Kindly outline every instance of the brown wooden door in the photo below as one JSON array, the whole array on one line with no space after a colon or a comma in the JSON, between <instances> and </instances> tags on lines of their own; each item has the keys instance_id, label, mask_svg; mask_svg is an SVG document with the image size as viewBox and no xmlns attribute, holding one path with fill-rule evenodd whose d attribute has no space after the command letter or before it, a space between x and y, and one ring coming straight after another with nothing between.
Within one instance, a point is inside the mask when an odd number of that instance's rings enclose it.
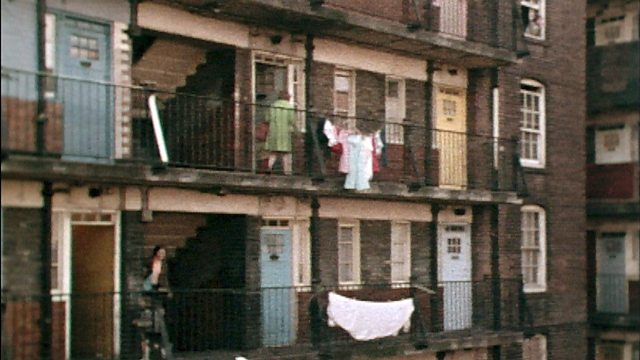
<instances>
[{"instance_id":1,"label":"brown wooden door","mask_svg":"<svg viewBox=\"0 0 640 360\"><path fill-rule=\"evenodd\" d=\"M113 309L114 273L114 226L103 226L73 225L72 230L72 291L71 314L71 351L73 357L110 358L113 354Z\"/></svg>"}]
</instances>

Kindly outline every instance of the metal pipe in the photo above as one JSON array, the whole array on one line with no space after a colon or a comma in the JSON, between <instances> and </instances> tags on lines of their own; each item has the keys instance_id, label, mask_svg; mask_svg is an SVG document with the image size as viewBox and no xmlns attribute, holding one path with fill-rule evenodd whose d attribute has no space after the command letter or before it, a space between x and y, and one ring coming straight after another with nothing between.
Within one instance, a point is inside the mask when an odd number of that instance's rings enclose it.
<instances>
[{"instance_id":1,"label":"metal pipe","mask_svg":"<svg viewBox=\"0 0 640 360\"><path fill-rule=\"evenodd\" d=\"M45 128L47 120L46 115L46 100L45 96L46 74L46 54L45 49L46 43L46 22L45 18L46 10L46 0L38 0L36 3L36 18L37 28L36 32L38 77L37 75L37 94L38 96L36 118L36 150L39 155L45 154Z\"/></svg>"},{"instance_id":2,"label":"metal pipe","mask_svg":"<svg viewBox=\"0 0 640 360\"><path fill-rule=\"evenodd\" d=\"M43 206L41 212L41 216L42 220L40 244L41 256L41 295L42 299L41 304L40 330L41 334L40 351L40 359L50 359L52 339L52 312L51 289L51 263L52 259L51 248L51 215L53 190L51 181L45 181L43 184L42 194L43 198Z\"/></svg>"},{"instance_id":3,"label":"metal pipe","mask_svg":"<svg viewBox=\"0 0 640 360\"><path fill-rule=\"evenodd\" d=\"M314 291L318 291L321 283L319 264L320 263L319 252L320 235L319 230L319 212L320 204L317 196L313 196L311 199L311 210L312 210L309 229L310 233L311 247L311 268L312 284L314 288Z\"/></svg>"},{"instance_id":4,"label":"metal pipe","mask_svg":"<svg viewBox=\"0 0 640 360\"><path fill-rule=\"evenodd\" d=\"M305 107L305 122L307 130L305 145L305 162L307 175L311 177L313 170L313 146L312 135L313 129L311 125L312 123L311 109L313 108L312 94L312 90L311 86L312 78L313 53L314 47L313 43L314 39L313 34L307 34L305 40L305 81L304 85Z\"/></svg>"},{"instance_id":5,"label":"metal pipe","mask_svg":"<svg viewBox=\"0 0 640 360\"><path fill-rule=\"evenodd\" d=\"M431 159L432 145L432 130L434 121L433 120L433 106L432 102L433 94L433 77L435 68L433 60L427 60L427 78L424 84L424 97L425 105L424 122L425 126L424 165L424 184L428 186L431 185L436 185L436 183L430 183L430 175L432 163Z\"/></svg>"}]
</instances>

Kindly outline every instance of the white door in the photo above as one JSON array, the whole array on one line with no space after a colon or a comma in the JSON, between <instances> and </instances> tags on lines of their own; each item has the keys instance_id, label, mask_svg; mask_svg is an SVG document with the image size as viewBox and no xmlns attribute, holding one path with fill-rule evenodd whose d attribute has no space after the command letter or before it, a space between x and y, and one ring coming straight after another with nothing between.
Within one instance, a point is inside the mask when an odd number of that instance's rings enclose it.
<instances>
[{"instance_id":1,"label":"white door","mask_svg":"<svg viewBox=\"0 0 640 360\"><path fill-rule=\"evenodd\" d=\"M439 229L438 260L439 278L439 285L443 288L444 312L444 331L466 329L472 326L472 288L471 275L472 265L471 261L470 228L468 224L440 224Z\"/></svg>"},{"instance_id":2,"label":"white door","mask_svg":"<svg viewBox=\"0 0 640 360\"><path fill-rule=\"evenodd\" d=\"M628 309L628 283L625 273L625 241L626 233L622 232L609 232L600 234L597 240L597 307L598 311L608 313L627 313Z\"/></svg>"}]
</instances>

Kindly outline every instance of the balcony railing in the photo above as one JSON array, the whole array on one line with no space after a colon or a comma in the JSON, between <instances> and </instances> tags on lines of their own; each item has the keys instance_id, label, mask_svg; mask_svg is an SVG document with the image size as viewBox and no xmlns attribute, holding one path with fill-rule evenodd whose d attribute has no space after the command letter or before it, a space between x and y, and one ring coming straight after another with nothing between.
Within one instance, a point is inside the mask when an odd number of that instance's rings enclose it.
<instances>
[{"instance_id":1,"label":"balcony railing","mask_svg":"<svg viewBox=\"0 0 640 360\"><path fill-rule=\"evenodd\" d=\"M162 130L170 166L201 168L244 173L275 173L326 178L344 177L344 169L340 168L341 158L328 147L321 128L325 119L349 132L367 137L380 136L384 145L376 150L380 171L374 172L373 181L390 181L462 189L484 189L514 191L519 187L519 163L517 159L517 144L515 140L436 129L426 129L421 119L408 119L392 122L367 118L345 118L319 112L307 113L302 110L292 110L296 130L291 134L290 169L285 157L273 157L273 166L269 168L270 152L265 150L265 140L259 133L271 107L263 104L235 102L208 96L154 91L147 89L2 68L2 152L53 155L69 161L96 162L138 162L152 164L160 161L158 141L148 104L151 95L155 95ZM38 107L37 84L40 77L46 89L43 109L46 120L40 122L36 113Z\"/></svg>"},{"instance_id":2,"label":"balcony railing","mask_svg":"<svg viewBox=\"0 0 640 360\"><path fill-rule=\"evenodd\" d=\"M613 324L634 326L636 327L640 326L640 280L631 278L624 274L598 274L596 277L596 309L592 316L594 322L599 323L612 325Z\"/></svg>"},{"instance_id":3,"label":"balcony railing","mask_svg":"<svg viewBox=\"0 0 640 360\"><path fill-rule=\"evenodd\" d=\"M344 329L328 326L326 313L328 292L333 291L347 297L370 301L389 301L413 298L414 309L409 332L377 340L391 344L401 342L417 345L439 333L443 336L456 337L454 330L467 330L477 334L484 331L521 330L524 306L520 282L516 280L489 280L477 282L443 282L433 293L408 285L355 285L347 287L325 287L319 292L312 292L310 287L290 287L255 289L222 289L176 290L169 295L151 295L144 293L124 293L68 294L49 297L3 295L3 350L11 354L12 359L38 359L42 344L40 314L42 305L52 303L51 342L52 359L77 358L127 359L139 357L147 345L141 344L142 339L153 350L156 343L162 344L162 329L166 329L167 339L174 354L225 351L248 354L261 349L278 349L286 351L339 351L342 345L352 346L358 343ZM495 297L497 288L501 298Z\"/></svg>"}]
</instances>

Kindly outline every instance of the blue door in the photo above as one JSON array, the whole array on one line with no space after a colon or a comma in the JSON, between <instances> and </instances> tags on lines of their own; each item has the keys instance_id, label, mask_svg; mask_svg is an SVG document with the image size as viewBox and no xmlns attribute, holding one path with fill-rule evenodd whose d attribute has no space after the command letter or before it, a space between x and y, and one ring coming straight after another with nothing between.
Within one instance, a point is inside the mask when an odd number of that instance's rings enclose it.
<instances>
[{"instance_id":1,"label":"blue door","mask_svg":"<svg viewBox=\"0 0 640 360\"><path fill-rule=\"evenodd\" d=\"M57 71L60 76L57 86L57 99L62 105L64 142L63 155L68 159L95 160L105 160L110 158L112 153L113 133L112 108L113 88L105 83L111 80L110 61L109 26L62 15L57 18Z\"/></svg>"},{"instance_id":2,"label":"blue door","mask_svg":"<svg viewBox=\"0 0 640 360\"><path fill-rule=\"evenodd\" d=\"M261 282L263 346L281 346L290 344L293 338L293 318L292 314L295 291L292 287L292 278L291 229L280 229L262 228L261 233Z\"/></svg>"}]
</instances>

